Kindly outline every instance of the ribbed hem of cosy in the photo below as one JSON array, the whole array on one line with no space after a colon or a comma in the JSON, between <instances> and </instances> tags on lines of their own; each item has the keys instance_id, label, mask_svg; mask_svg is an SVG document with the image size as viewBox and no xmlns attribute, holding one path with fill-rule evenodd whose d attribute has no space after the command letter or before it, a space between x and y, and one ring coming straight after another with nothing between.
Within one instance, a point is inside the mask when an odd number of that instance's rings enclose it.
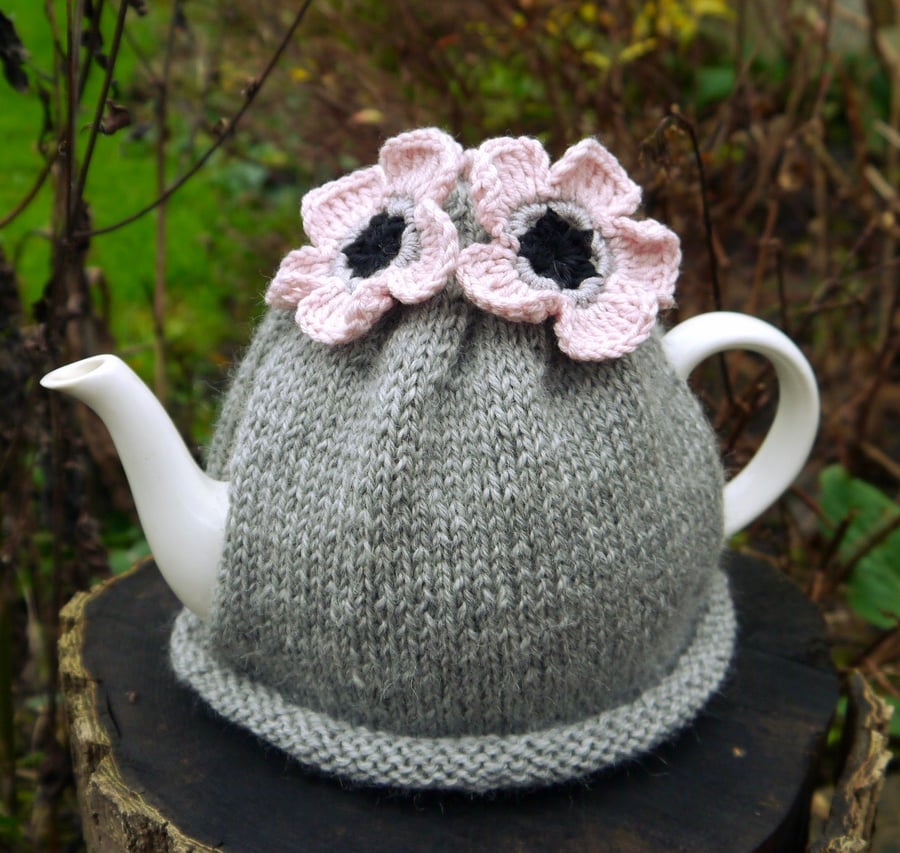
<instances>
[{"instance_id":1,"label":"ribbed hem of cosy","mask_svg":"<svg viewBox=\"0 0 900 853\"><path fill-rule=\"evenodd\" d=\"M286 701L277 691L267 688L215 661L205 644L202 622L186 609L177 617L171 640L171 662L178 678L192 686L215 711L305 763L337 776L360 783L415 789L452 789L476 792L541 785L575 779L648 751L689 722L724 680L732 655L736 623L726 577L717 570L711 579L706 609L698 622L693 639L670 674L631 703L576 722L519 734L448 737L411 737L349 724Z\"/></svg>"}]
</instances>

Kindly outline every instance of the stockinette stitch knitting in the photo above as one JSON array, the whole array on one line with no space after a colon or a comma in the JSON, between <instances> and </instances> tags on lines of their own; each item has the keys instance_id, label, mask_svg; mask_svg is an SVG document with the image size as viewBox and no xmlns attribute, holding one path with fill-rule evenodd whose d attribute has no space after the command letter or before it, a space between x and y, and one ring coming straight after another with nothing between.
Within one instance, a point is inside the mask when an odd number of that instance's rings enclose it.
<instances>
[{"instance_id":1,"label":"stockinette stitch knitting","mask_svg":"<svg viewBox=\"0 0 900 853\"><path fill-rule=\"evenodd\" d=\"M722 472L713 435L693 395L667 364L656 328L640 331L648 301L617 340L639 342L618 357L577 361L563 350L563 308L538 319L510 322L522 301L475 298L458 273L471 246L483 253L496 240L538 258L543 234L570 247L571 264L556 256L522 270L526 284L562 263L556 289L616 287L614 271L626 267L609 232L583 235L589 223L575 202L536 191L535 210L495 222L478 207L487 187L473 156L459 153L437 193L377 196L360 220L341 206L341 234L330 242L313 226L318 279L300 277L312 253L286 258L269 294L271 304L235 377L209 451L209 473L231 482L225 551L207 620L182 611L170 641L174 671L217 711L311 766L362 783L478 791L549 783L578 777L648 750L691 720L722 680L731 658L735 619L726 581L718 566L722 542ZM415 265L425 256L439 259L429 268L393 291L391 265ZM432 144L442 157L456 145L437 130L396 138ZM303 301L317 298L317 287L336 295L337 319ZM429 228L444 241L451 232L457 244L442 254L429 248ZM371 275L385 282L359 295ZM313 339L338 335L341 346ZM508 152L524 141L506 140Z\"/></svg>"}]
</instances>

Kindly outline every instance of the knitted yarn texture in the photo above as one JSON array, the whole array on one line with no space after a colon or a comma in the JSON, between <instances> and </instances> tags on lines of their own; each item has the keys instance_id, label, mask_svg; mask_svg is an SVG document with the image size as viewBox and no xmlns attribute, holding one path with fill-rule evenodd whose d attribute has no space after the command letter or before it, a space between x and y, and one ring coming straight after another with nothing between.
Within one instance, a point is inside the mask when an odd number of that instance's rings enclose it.
<instances>
[{"instance_id":1,"label":"knitted yarn texture","mask_svg":"<svg viewBox=\"0 0 900 853\"><path fill-rule=\"evenodd\" d=\"M616 359L574 360L562 350L559 322L515 321L480 306L456 277L469 247L491 246L490 226L480 216L469 170L446 193L429 191L425 227L451 228L457 248L432 255L443 276L438 287L392 289L391 266L407 250L406 265L421 263L431 238L408 227L418 214L383 193L343 235L344 272L320 277L346 281L380 275L367 306L390 304L378 317L351 309L333 328L368 328L336 347L303 329L317 313L298 309L316 288L281 283L234 379L210 449L209 472L230 482L231 503L225 546L209 617L202 621L186 610L177 619L171 642L172 667L217 711L313 767L362 783L481 791L573 779L651 748L691 720L725 676L732 652L735 619L726 581L718 566L722 543L722 472L713 435L690 391L667 364L656 329ZM598 284L596 257L615 239L565 234L568 200L549 199L528 217L524 252L538 277L557 268L541 240L567 245L559 290ZM310 233L322 258L327 238ZM457 152L453 168L472 160ZM514 211L496 225L503 234Z\"/></svg>"}]
</instances>

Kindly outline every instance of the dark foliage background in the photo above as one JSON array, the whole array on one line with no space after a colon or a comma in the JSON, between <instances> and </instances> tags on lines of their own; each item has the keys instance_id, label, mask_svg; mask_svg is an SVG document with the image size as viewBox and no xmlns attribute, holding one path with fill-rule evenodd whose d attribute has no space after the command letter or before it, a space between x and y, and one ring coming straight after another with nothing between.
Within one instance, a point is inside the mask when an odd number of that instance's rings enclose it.
<instances>
[{"instance_id":1,"label":"dark foliage background","mask_svg":"<svg viewBox=\"0 0 900 853\"><path fill-rule=\"evenodd\" d=\"M899 700L900 598L898 241L900 232L900 9L894 0L609 0L458 0L447 4L412 0L317 0L297 28L299 4L283 0L221 4L206 0L0 0L0 171L0 469L2 526L0 632L0 843L27 849L78 849L80 838L54 672L58 608L77 590L128 566L145 548L111 443L91 414L36 384L42 373L62 363L107 350L121 353L155 387L193 448L203 447L229 366L247 342L266 282L284 252L303 241L296 207L305 189L375 159L382 140L412 126L440 124L468 145L498 134L532 134L555 155L585 135L598 135L645 189L645 211L680 233L685 251L678 306L669 322L720 306L769 319L797 340L816 370L823 397L823 426L812 458L792 492L731 543L777 565L801 584L826 613L836 662L843 672L859 667L892 704ZM737 471L758 446L772 412L773 378L757 360L736 354L727 358L728 388L712 363L695 378L719 433L727 467ZM176 192L135 218L174 184Z\"/></svg>"}]
</instances>

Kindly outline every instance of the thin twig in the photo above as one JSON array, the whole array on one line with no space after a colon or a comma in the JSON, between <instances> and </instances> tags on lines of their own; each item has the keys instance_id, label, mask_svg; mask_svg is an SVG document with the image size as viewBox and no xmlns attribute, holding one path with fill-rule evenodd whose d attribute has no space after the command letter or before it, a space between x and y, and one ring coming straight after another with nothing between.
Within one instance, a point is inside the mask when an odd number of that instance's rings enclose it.
<instances>
[{"instance_id":1,"label":"thin twig","mask_svg":"<svg viewBox=\"0 0 900 853\"><path fill-rule=\"evenodd\" d=\"M791 336L789 315L788 312L788 301L785 283L784 266L784 255L782 242L778 241L775 245L775 266L777 287L779 306L779 316L782 329L790 338Z\"/></svg>"},{"instance_id":2,"label":"thin twig","mask_svg":"<svg viewBox=\"0 0 900 853\"><path fill-rule=\"evenodd\" d=\"M879 636L865 649L859 655L854 665L865 671L879 681L888 693L897 696L897 689L884 677L879 668L881 664L896 657L896 651L897 641L900 636L900 625L896 625Z\"/></svg>"},{"instance_id":3,"label":"thin twig","mask_svg":"<svg viewBox=\"0 0 900 853\"><path fill-rule=\"evenodd\" d=\"M879 465L886 471L896 480L900 483L900 464L879 448L867 442L863 442L860 446L861 452L869 459Z\"/></svg>"},{"instance_id":4,"label":"thin twig","mask_svg":"<svg viewBox=\"0 0 900 853\"><path fill-rule=\"evenodd\" d=\"M875 399L886 383L896 355L900 350L900 332L895 332L895 318L900 306L900 278L890 290L890 299L886 312L889 321L878 352L875 357L872 374L859 401L855 426L857 445L862 444L866 437Z\"/></svg>"},{"instance_id":5,"label":"thin twig","mask_svg":"<svg viewBox=\"0 0 900 853\"><path fill-rule=\"evenodd\" d=\"M854 548L850 555L837 566L830 579L831 583L830 588L834 588L848 577L857 564L868 554L885 540L900 527L900 512L889 521L879 526L869 535L863 538Z\"/></svg>"},{"instance_id":6,"label":"thin twig","mask_svg":"<svg viewBox=\"0 0 900 853\"><path fill-rule=\"evenodd\" d=\"M819 60L818 85L811 114L812 119L819 118L831 81L832 76L828 70L828 63L830 56L830 44L833 27L834 11L834 0L825 0L824 21L821 42L821 52Z\"/></svg>"},{"instance_id":7,"label":"thin twig","mask_svg":"<svg viewBox=\"0 0 900 853\"><path fill-rule=\"evenodd\" d=\"M749 313L754 314L758 312L761 299L762 287L767 267L770 246L774 244L775 240L774 235L780 212L780 202L774 194L768 201L767 206L766 218L759 244L753 275L749 300L745 310Z\"/></svg>"},{"instance_id":8,"label":"thin twig","mask_svg":"<svg viewBox=\"0 0 900 853\"><path fill-rule=\"evenodd\" d=\"M153 305L155 362L154 371L154 389L161 402L165 402L166 392L165 370L166 242L166 222L167 202L161 202L156 211L156 236ZM176 31L182 7L183 0L175 0L172 7L164 56L162 75L158 82L156 109L157 128L156 159L157 194L165 193L166 173L168 94Z\"/></svg>"},{"instance_id":9,"label":"thin twig","mask_svg":"<svg viewBox=\"0 0 900 853\"><path fill-rule=\"evenodd\" d=\"M55 117L58 124L61 120L62 112L60 76L60 70L64 65L66 60L62 45L54 4L51 0L44 0L44 7L45 17L48 23L54 47L54 56L51 65L51 81L52 105L44 108ZM38 149L44 154L43 137L38 142ZM56 154L59 154L59 140L56 144ZM47 95L49 103L51 95Z\"/></svg>"},{"instance_id":10,"label":"thin twig","mask_svg":"<svg viewBox=\"0 0 900 853\"><path fill-rule=\"evenodd\" d=\"M167 200L203 167L214 154L234 132L238 124L250 107L280 58L314 0L305 0L269 62L259 78L255 80L248 90L243 104L231 120L227 122L221 134L193 166L161 195L143 208L114 224L86 232L80 232L74 236L85 239L109 233L132 223L153 210Z\"/></svg>"},{"instance_id":11,"label":"thin twig","mask_svg":"<svg viewBox=\"0 0 900 853\"><path fill-rule=\"evenodd\" d=\"M101 34L101 23L104 5L105 0L96 0L96 4L93 15L91 19L91 25L89 32L94 39L94 44L88 46L88 55L82 67L79 84L79 99L83 98L90 75L90 71L93 66L93 59L96 57L95 46L99 41Z\"/></svg>"},{"instance_id":12,"label":"thin twig","mask_svg":"<svg viewBox=\"0 0 900 853\"><path fill-rule=\"evenodd\" d=\"M858 516L858 509L854 508L844 516L828 541L817 562L821 568L816 574L809 596L813 601L817 602L825 595L831 592L838 583L833 578L833 573L829 569L832 562L845 538L848 531Z\"/></svg>"},{"instance_id":13,"label":"thin twig","mask_svg":"<svg viewBox=\"0 0 900 853\"><path fill-rule=\"evenodd\" d=\"M763 380L770 369L768 365L762 369L758 380L753 382L750 386L749 400L746 402L742 399L739 404L729 410L729 421L736 408L737 416L733 422L729 433L722 442L721 451L723 455L730 455L734 450L738 441L748 424L752 416L757 413L762 406L765 399L766 389Z\"/></svg>"},{"instance_id":14,"label":"thin twig","mask_svg":"<svg viewBox=\"0 0 900 853\"><path fill-rule=\"evenodd\" d=\"M812 193L815 215L816 229L810 229L816 248L812 258L812 269L815 276L820 280L828 277L830 264L830 234L831 226L829 214L830 210L827 176L827 168L821 163L817 154L812 155ZM823 138L825 128L820 120L812 120L805 138ZM813 149L818 152L826 148L823 143Z\"/></svg>"},{"instance_id":15,"label":"thin twig","mask_svg":"<svg viewBox=\"0 0 900 853\"><path fill-rule=\"evenodd\" d=\"M803 74L802 63L792 62L795 72L790 87L786 105L777 120L770 121L766 127L768 144L761 148L754 183L733 215L736 221L740 221L746 218L763 197L770 197L775 170L782 159L786 144L793 134L797 123L797 114L809 82L809 76Z\"/></svg>"},{"instance_id":16,"label":"thin twig","mask_svg":"<svg viewBox=\"0 0 900 853\"><path fill-rule=\"evenodd\" d=\"M52 0L44 0L44 10L46 19L49 25L54 46L55 56L55 60L52 64L53 72L53 81L55 84L57 78L56 69L59 65L65 63L66 59L66 54L63 48L62 41L54 7Z\"/></svg>"},{"instance_id":17,"label":"thin twig","mask_svg":"<svg viewBox=\"0 0 900 853\"><path fill-rule=\"evenodd\" d=\"M97 102L94 119L91 126L86 150L79 174L75 195L76 205L82 199L95 146L98 137L107 100L112 81L128 8L128 0L120 0L120 4L111 48L106 67L102 86Z\"/></svg>"},{"instance_id":18,"label":"thin twig","mask_svg":"<svg viewBox=\"0 0 900 853\"><path fill-rule=\"evenodd\" d=\"M854 507L843 517L822 552L819 558L819 563L826 567L838 552L848 531L859 515L859 509Z\"/></svg>"},{"instance_id":19,"label":"thin twig","mask_svg":"<svg viewBox=\"0 0 900 853\"><path fill-rule=\"evenodd\" d=\"M49 157L38 174L32 186L18 203L14 207L10 212L0 219L0 229L4 228L17 218L30 204L37 195L49 175L57 157L57 153L53 152Z\"/></svg>"},{"instance_id":20,"label":"thin twig","mask_svg":"<svg viewBox=\"0 0 900 853\"><path fill-rule=\"evenodd\" d=\"M75 125L77 116L78 96L77 86L79 55L77 46L80 36L81 0L67 0L66 55L66 84L67 106L64 143L65 151L64 169L65 191L65 217L63 227L67 243L71 242L72 230L74 226L76 197L74 192L75 180Z\"/></svg>"},{"instance_id":21,"label":"thin twig","mask_svg":"<svg viewBox=\"0 0 900 853\"><path fill-rule=\"evenodd\" d=\"M698 173L707 252L710 268L710 274L715 308L719 311L723 310L722 298L718 270L718 261L713 239L713 234L705 172L697 136L692 123L678 113L670 112L661 120L653 134L654 137L662 133L667 126L675 124L687 134L691 142L693 154ZM730 407L735 407L735 399L724 356L720 354L718 359L722 376L723 385Z\"/></svg>"},{"instance_id":22,"label":"thin twig","mask_svg":"<svg viewBox=\"0 0 900 853\"><path fill-rule=\"evenodd\" d=\"M713 231L708 199L708 194L705 170L696 133L692 123L679 113L671 112L660 121L659 131L669 124L676 124L689 136L696 165L698 172L702 209L714 302L716 310L723 310L721 291L718 270L718 261L713 241Z\"/></svg>"},{"instance_id":23,"label":"thin twig","mask_svg":"<svg viewBox=\"0 0 900 853\"><path fill-rule=\"evenodd\" d=\"M857 443L863 443L872 412L874 400L887 377L894 355L900 348L896 323L897 314L900 309L900 276L889 268L896 259L897 240L889 231L884 238L881 255L882 265L881 286L882 300L878 333L878 352L875 359L876 375L869 385L869 389L859 409L856 424ZM885 54L883 60L886 70L890 71L891 83L890 123L894 128L900 124L900 63ZM886 154L885 174L889 182L896 183L900 175L900 149L889 145ZM894 1L895 12L900 15L900 2Z\"/></svg>"},{"instance_id":24,"label":"thin twig","mask_svg":"<svg viewBox=\"0 0 900 853\"><path fill-rule=\"evenodd\" d=\"M801 501L818 519L826 519L826 515L818 502L814 499L805 491L795 484L789 487L789 493L794 497Z\"/></svg>"}]
</instances>

